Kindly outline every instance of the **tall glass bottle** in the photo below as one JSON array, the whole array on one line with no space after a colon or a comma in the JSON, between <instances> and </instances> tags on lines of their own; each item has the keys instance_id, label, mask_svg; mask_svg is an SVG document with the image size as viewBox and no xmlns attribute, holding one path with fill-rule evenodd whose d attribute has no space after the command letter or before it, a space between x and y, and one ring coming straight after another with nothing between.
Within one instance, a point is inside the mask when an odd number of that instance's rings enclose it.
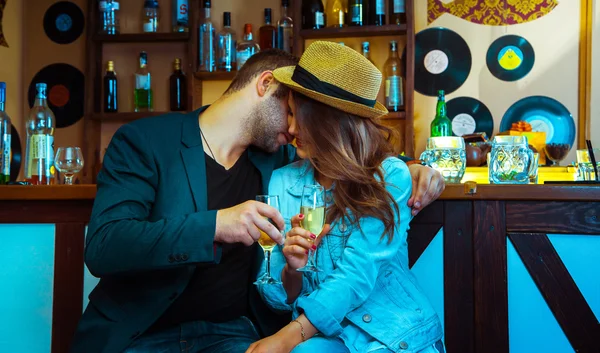
<instances>
[{"instance_id":1,"label":"tall glass bottle","mask_svg":"<svg viewBox=\"0 0 600 353\"><path fill-rule=\"evenodd\" d=\"M172 0L172 28L173 32L189 32L189 5L188 0Z\"/></svg>"},{"instance_id":2,"label":"tall glass bottle","mask_svg":"<svg viewBox=\"0 0 600 353\"><path fill-rule=\"evenodd\" d=\"M236 69L236 46L237 44L235 31L231 27L231 12L223 12L223 29L218 35L218 60L217 69L223 71L231 71Z\"/></svg>"},{"instance_id":3,"label":"tall glass bottle","mask_svg":"<svg viewBox=\"0 0 600 353\"><path fill-rule=\"evenodd\" d=\"M117 87L118 85L116 72L114 70L114 61L108 61L107 65L107 69L103 80L104 90L104 112L111 113L118 112L118 91Z\"/></svg>"},{"instance_id":4,"label":"tall glass bottle","mask_svg":"<svg viewBox=\"0 0 600 353\"><path fill-rule=\"evenodd\" d=\"M10 180L11 145L11 119L5 111L6 91L6 82L0 82L0 185L7 184Z\"/></svg>"},{"instance_id":5,"label":"tall glass bottle","mask_svg":"<svg viewBox=\"0 0 600 353\"><path fill-rule=\"evenodd\" d=\"M324 8L323 4L321 0L302 0L302 29L319 29L325 27L325 21Z\"/></svg>"},{"instance_id":6,"label":"tall glass bottle","mask_svg":"<svg viewBox=\"0 0 600 353\"><path fill-rule=\"evenodd\" d=\"M406 19L405 0L389 0L390 18L390 24L394 24L398 25L406 23Z\"/></svg>"},{"instance_id":7,"label":"tall glass bottle","mask_svg":"<svg viewBox=\"0 0 600 353\"><path fill-rule=\"evenodd\" d=\"M289 0L281 0L281 16L277 23L278 32L277 35L278 44L277 47L289 53L293 53L293 22L292 18L288 15L289 9Z\"/></svg>"},{"instance_id":8,"label":"tall glass bottle","mask_svg":"<svg viewBox=\"0 0 600 353\"><path fill-rule=\"evenodd\" d=\"M169 80L170 84L170 111L185 111L187 108L187 80L181 68L181 59L176 58L174 62L174 70Z\"/></svg>"},{"instance_id":9,"label":"tall glass bottle","mask_svg":"<svg viewBox=\"0 0 600 353\"><path fill-rule=\"evenodd\" d=\"M329 27L344 27L346 24L346 17L348 13L348 0L328 0L327 3L326 13L327 25Z\"/></svg>"},{"instance_id":10,"label":"tall glass bottle","mask_svg":"<svg viewBox=\"0 0 600 353\"><path fill-rule=\"evenodd\" d=\"M55 170L54 163L54 140L55 118L53 113L48 106L46 91L48 86L44 83L37 83L36 88L37 92L34 104L29 113L26 123L27 136L25 166L25 180L34 185L48 185L54 183Z\"/></svg>"},{"instance_id":11,"label":"tall glass bottle","mask_svg":"<svg viewBox=\"0 0 600 353\"><path fill-rule=\"evenodd\" d=\"M447 116L447 109L445 99L445 95L444 90L438 90L438 99L436 109L436 115L434 119L431 124L431 130L430 137L448 136L452 136L452 125L451 121Z\"/></svg>"},{"instance_id":12,"label":"tall glass bottle","mask_svg":"<svg viewBox=\"0 0 600 353\"><path fill-rule=\"evenodd\" d=\"M368 42L363 42L362 45L362 52L363 56L369 60L374 66L375 64L371 58L370 55L370 43Z\"/></svg>"},{"instance_id":13,"label":"tall glass bottle","mask_svg":"<svg viewBox=\"0 0 600 353\"><path fill-rule=\"evenodd\" d=\"M204 17L201 22L199 28L199 62L198 71L214 72L216 70L215 53L215 29L213 24L211 21L211 0L203 0L204 8Z\"/></svg>"},{"instance_id":14,"label":"tall glass bottle","mask_svg":"<svg viewBox=\"0 0 600 353\"><path fill-rule=\"evenodd\" d=\"M265 21L264 25L259 28L259 45L262 50L270 49L277 47L277 29L272 24L272 8L265 8L264 11Z\"/></svg>"},{"instance_id":15,"label":"tall glass bottle","mask_svg":"<svg viewBox=\"0 0 600 353\"><path fill-rule=\"evenodd\" d=\"M385 85L385 98L386 108L390 111L396 112L402 110L404 105L404 86L401 74L402 63L398 53L398 46L397 41L390 41L390 52L387 60L384 65Z\"/></svg>"},{"instance_id":16,"label":"tall glass bottle","mask_svg":"<svg viewBox=\"0 0 600 353\"><path fill-rule=\"evenodd\" d=\"M151 82L151 76L147 64L147 52L141 51L139 58L139 66L134 75L135 80L134 99L134 110L137 112L153 111L153 94Z\"/></svg>"},{"instance_id":17,"label":"tall glass bottle","mask_svg":"<svg viewBox=\"0 0 600 353\"><path fill-rule=\"evenodd\" d=\"M369 23L373 25L377 25L378 26L386 24L385 1L386 0L370 0L369 5Z\"/></svg>"},{"instance_id":18,"label":"tall glass bottle","mask_svg":"<svg viewBox=\"0 0 600 353\"><path fill-rule=\"evenodd\" d=\"M245 24L244 35L243 40L238 43L236 50L237 70L240 70L245 63L251 56L260 51L260 45L253 40L252 28L252 24Z\"/></svg>"},{"instance_id":19,"label":"tall glass bottle","mask_svg":"<svg viewBox=\"0 0 600 353\"><path fill-rule=\"evenodd\" d=\"M349 0L348 12L349 20L349 24L352 26L362 26L368 24L368 4L367 0Z\"/></svg>"},{"instance_id":20,"label":"tall glass bottle","mask_svg":"<svg viewBox=\"0 0 600 353\"><path fill-rule=\"evenodd\" d=\"M100 28L100 33L105 34L115 35L120 33L119 20L117 11L120 9L119 2L112 0L101 0L98 2L99 6L100 22L99 20Z\"/></svg>"},{"instance_id":21,"label":"tall glass bottle","mask_svg":"<svg viewBox=\"0 0 600 353\"><path fill-rule=\"evenodd\" d=\"M149 32L153 33L158 32L160 11L158 1L156 0L145 0L144 4L142 20L142 28L143 32Z\"/></svg>"}]
</instances>

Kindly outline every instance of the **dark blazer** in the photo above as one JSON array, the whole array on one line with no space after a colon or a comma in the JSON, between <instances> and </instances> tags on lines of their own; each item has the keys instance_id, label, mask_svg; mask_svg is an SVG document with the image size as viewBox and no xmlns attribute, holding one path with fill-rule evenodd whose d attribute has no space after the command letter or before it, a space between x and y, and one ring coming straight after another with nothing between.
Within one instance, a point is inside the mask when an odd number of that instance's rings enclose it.
<instances>
[{"instance_id":1,"label":"dark blazer","mask_svg":"<svg viewBox=\"0 0 600 353\"><path fill-rule=\"evenodd\" d=\"M102 169L98 177L98 189L87 234L85 258L90 273L102 279L89 296L90 301L80 321L72 346L72 352L120 352L154 323L186 287L197 265L219 263L221 248L213 243L217 211L207 211L207 190L204 153L197 117L206 107L199 110L185 114L175 113L139 120L123 126L116 132L105 155ZM269 154L250 147L250 159L261 173L263 189L267 190L272 171L291 162L295 157L295 148L285 145L277 153ZM276 315L263 304L254 286L249 281L250 291L250 305L262 335L270 335L290 321L290 315ZM257 246L254 274L258 272L263 259L263 252Z\"/></svg>"}]
</instances>

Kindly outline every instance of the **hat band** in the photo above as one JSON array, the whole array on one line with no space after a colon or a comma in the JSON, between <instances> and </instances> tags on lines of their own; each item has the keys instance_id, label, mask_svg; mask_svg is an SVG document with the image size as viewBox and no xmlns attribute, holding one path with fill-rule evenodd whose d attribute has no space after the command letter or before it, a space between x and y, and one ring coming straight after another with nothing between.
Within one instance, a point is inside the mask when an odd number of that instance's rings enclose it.
<instances>
[{"instance_id":1,"label":"hat band","mask_svg":"<svg viewBox=\"0 0 600 353\"><path fill-rule=\"evenodd\" d=\"M291 79L295 82L303 87L328 96L364 105L373 108L376 103L376 99L366 99L354 94L339 87L320 80L314 75L303 68L299 65L297 65Z\"/></svg>"}]
</instances>

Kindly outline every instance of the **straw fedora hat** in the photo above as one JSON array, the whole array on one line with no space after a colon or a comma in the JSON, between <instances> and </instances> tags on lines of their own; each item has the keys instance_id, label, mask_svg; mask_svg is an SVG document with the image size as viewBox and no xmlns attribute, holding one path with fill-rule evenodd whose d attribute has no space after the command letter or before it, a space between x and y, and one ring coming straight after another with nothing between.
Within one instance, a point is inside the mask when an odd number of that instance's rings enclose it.
<instances>
[{"instance_id":1,"label":"straw fedora hat","mask_svg":"<svg viewBox=\"0 0 600 353\"><path fill-rule=\"evenodd\" d=\"M296 91L318 101L343 111L365 118L377 118L388 114L388 110L376 100L382 81L382 74L369 60L351 48L333 42L315 41L305 51L296 66L281 67L272 72L276 80Z\"/></svg>"}]
</instances>

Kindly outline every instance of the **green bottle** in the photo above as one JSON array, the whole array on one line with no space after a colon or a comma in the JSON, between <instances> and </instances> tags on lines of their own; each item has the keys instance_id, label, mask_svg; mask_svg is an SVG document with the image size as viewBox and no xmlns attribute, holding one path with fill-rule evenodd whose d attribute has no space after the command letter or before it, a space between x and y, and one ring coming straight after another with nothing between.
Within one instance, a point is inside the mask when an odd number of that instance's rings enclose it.
<instances>
[{"instance_id":1,"label":"green bottle","mask_svg":"<svg viewBox=\"0 0 600 353\"><path fill-rule=\"evenodd\" d=\"M448 136L452 136L452 125L450 120L447 116L447 110L446 106L444 90L438 90L438 100L436 110L436 114L435 118L431 124L431 132L430 136L433 137Z\"/></svg>"}]
</instances>

